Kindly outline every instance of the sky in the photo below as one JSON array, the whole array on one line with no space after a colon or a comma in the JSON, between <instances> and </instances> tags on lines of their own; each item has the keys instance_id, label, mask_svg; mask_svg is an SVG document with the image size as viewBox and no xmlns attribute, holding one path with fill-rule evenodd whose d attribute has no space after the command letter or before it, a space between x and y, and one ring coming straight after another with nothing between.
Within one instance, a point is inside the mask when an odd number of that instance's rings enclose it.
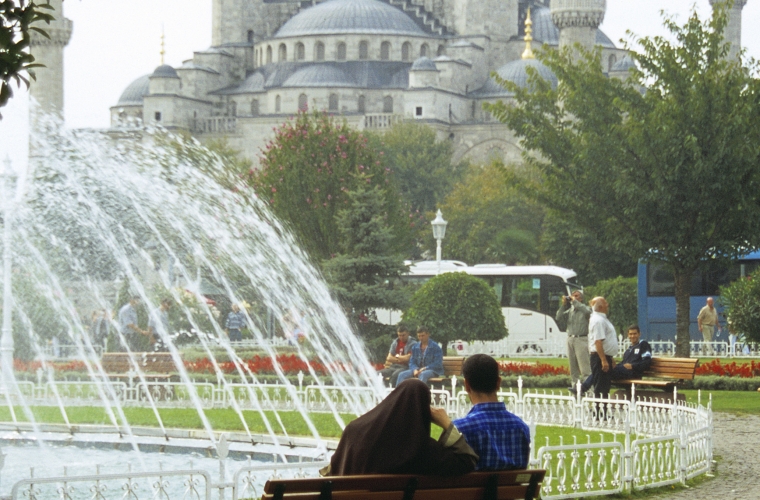
<instances>
[{"instance_id":1,"label":"sky","mask_svg":"<svg viewBox=\"0 0 760 500\"><path fill-rule=\"evenodd\" d=\"M65 125L75 128L87 127L106 128L109 124L109 108L114 105L127 85L139 77L152 72L161 62L161 33L165 34L165 63L176 67L192 56L193 51L206 49L211 43L211 0L64 0L64 14L74 22L73 35L64 55L65 101ZM626 29L639 36L665 35L660 11L664 10L684 23L693 5L703 18L712 11L708 0L607 0L607 11L601 29L620 47L619 39L627 37ZM27 100L24 90L18 90L10 105L0 109L4 117L0 124L0 160L9 155L12 161L25 161L25 140L22 135L26 127ZM753 57L760 60L760 30L752 30L751 26L760 20L760 0L749 0L744 8L742 43Z\"/></svg>"}]
</instances>

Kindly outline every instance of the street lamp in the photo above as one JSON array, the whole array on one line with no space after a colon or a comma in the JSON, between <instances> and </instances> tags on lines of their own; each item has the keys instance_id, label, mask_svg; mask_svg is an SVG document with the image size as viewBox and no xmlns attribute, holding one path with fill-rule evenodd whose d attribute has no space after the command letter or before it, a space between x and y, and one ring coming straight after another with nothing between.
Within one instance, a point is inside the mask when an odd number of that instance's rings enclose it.
<instances>
[{"instance_id":1,"label":"street lamp","mask_svg":"<svg viewBox=\"0 0 760 500\"><path fill-rule=\"evenodd\" d=\"M437 274L440 274L441 270L441 258L442 250L441 243L445 236L447 222L443 219L441 210L438 209L435 219L431 223L434 237L437 243L436 253L437 269Z\"/></svg>"},{"instance_id":2,"label":"street lamp","mask_svg":"<svg viewBox=\"0 0 760 500\"><path fill-rule=\"evenodd\" d=\"M3 310L2 333L0 340L0 363L4 384L7 388L13 379L13 359L14 343L12 333L12 300L11 275L12 259L11 254L12 204L14 197L13 190L16 178L16 174L12 167L10 158L6 157L3 163L4 167L0 172L0 191L3 201Z\"/></svg>"}]
</instances>

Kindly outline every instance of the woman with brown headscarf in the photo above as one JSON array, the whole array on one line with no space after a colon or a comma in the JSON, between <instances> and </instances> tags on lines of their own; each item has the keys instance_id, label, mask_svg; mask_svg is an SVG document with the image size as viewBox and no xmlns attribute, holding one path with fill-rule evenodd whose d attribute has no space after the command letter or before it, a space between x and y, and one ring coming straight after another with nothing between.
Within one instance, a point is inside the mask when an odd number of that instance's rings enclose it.
<instances>
[{"instance_id":1,"label":"woman with brown headscarf","mask_svg":"<svg viewBox=\"0 0 760 500\"><path fill-rule=\"evenodd\" d=\"M417 379L409 379L399 384L394 391L374 408L346 426L330 465L322 471L323 475L402 474L445 475L459 475L473 471L479 458L451 422L445 410L430 408L431 396L429 386ZM430 437L431 421L445 430L437 441Z\"/></svg>"}]
</instances>

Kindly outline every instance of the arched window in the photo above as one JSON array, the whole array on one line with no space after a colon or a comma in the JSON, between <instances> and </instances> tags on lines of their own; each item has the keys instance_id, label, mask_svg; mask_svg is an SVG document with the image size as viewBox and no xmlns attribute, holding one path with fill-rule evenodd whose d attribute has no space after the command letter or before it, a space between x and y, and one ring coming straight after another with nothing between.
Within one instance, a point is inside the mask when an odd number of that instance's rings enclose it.
<instances>
[{"instance_id":1,"label":"arched window","mask_svg":"<svg viewBox=\"0 0 760 500\"><path fill-rule=\"evenodd\" d=\"M616 56L613 54L609 56L608 63L608 71L611 71L617 60Z\"/></svg>"},{"instance_id":2,"label":"arched window","mask_svg":"<svg viewBox=\"0 0 760 500\"><path fill-rule=\"evenodd\" d=\"M303 43L299 42L296 45L295 49L296 53L296 60L300 61L305 60L305 47Z\"/></svg>"},{"instance_id":3,"label":"arched window","mask_svg":"<svg viewBox=\"0 0 760 500\"><path fill-rule=\"evenodd\" d=\"M258 99L255 99L251 101L251 115L254 116L258 116L260 112L259 107L259 103Z\"/></svg>"},{"instance_id":4,"label":"arched window","mask_svg":"<svg viewBox=\"0 0 760 500\"><path fill-rule=\"evenodd\" d=\"M329 108L328 106L329 111L338 111L338 95L336 94L330 94L329 99Z\"/></svg>"},{"instance_id":5,"label":"arched window","mask_svg":"<svg viewBox=\"0 0 760 500\"><path fill-rule=\"evenodd\" d=\"M409 42L405 42L402 46L402 60L405 61L409 61L410 59L411 49L411 45Z\"/></svg>"},{"instance_id":6,"label":"arched window","mask_svg":"<svg viewBox=\"0 0 760 500\"><path fill-rule=\"evenodd\" d=\"M323 61L325 58L325 47L323 43L321 42L317 42L315 46L315 55L314 59L317 61Z\"/></svg>"},{"instance_id":7,"label":"arched window","mask_svg":"<svg viewBox=\"0 0 760 500\"><path fill-rule=\"evenodd\" d=\"M282 62L287 61L287 49L285 44L283 43L284 44L280 44L278 54L278 61Z\"/></svg>"},{"instance_id":8,"label":"arched window","mask_svg":"<svg viewBox=\"0 0 760 500\"><path fill-rule=\"evenodd\" d=\"M308 99L306 94L300 94L298 98L298 110L301 111L306 111L308 108Z\"/></svg>"},{"instance_id":9,"label":"arched window","mask_svg":"<svg viewBox=\"0 0 760 500\"><path fill-rule=\"evenodd\" d=\"M251 44L254 42L254 31L252 30L248 30L247 35L247 41L250 45Z\"/></svg>"},{"instance_id":10,"label":"arched window","mask_svg":"<svg viewBox=\"0 0 760 500\"><path fill-rule=\"evenodd\" d=\"M393 111L393 99L391 96L387 96L383 98L383 113L392 113Z\"/></svg>"},{"instance_id":11,"label":"arched window","mask_svg":"<svg viewBox=\"0 0 760 500\"><path fill-rule=\"evenodd\" d=\"M280 95L277 95L275 99L275 112L277 113L281 112L281 99Z\"/></svg>"},{"instance_id":12,"label":"arched window","mask_svg":"<svg viewBox=\"0 0 760 500\"><path fill-rule=\"evenodd\" d=\"M232 101L229 108L230 116L234 116L233 117L237 116L237 103L234 101Z\"/></svg>"},{"instance_id":13,"label":"arched window","mask_svg":"<svg viewBox=\"0 0 760 500\"><path fill-rule=\"evenodd\" d=\"M366 113L365 96L361 95L360 95L358 99L358 104L357 108L359 113Z\"/></svg>"},{"instance_id":14,"label":"arched window","mask_svg":"<svg viewBox=\"0 0 760 500\"><path fill-rule=\"evenodd\" d=\"M361 41L359 45L359 58L360 60L364 60L368 59L368 42L366 41Z\"/></svg>"},{"instance_id":15,"label":"arched window","mask_svg":"<svg viewBox=\"0 0 760 500\"><path fill-rule=\"evenodd\" d=\"M420 48L420 57L427 57L428 55L429 48L427 44L422 44L422 45Z\"/></svg>"},{"instance_id":16,"label":"arched window","mask_svg":"<svg viewBox=\"0 0 760 500\"><path fill-rule=\"evenodd\" d=\"M390 58L390 52L391 46L390 42L385 41L387 42L382 42L381 46L380 57L381 60L389 60Z\"/></svg>"},{"instance_id":17,"label":"arched window","mask_svg":"<svg viewBox=\"0 0 760 500\"><path fill-rule=\"evenodd\" d=\"M337 60L341 61L346 60L346 44L342 42L338 44L337 49Z\"/></svg>"},{"instance_id":18,"label":"arched window","mask_svg":"<svg viewBox=\"0 0 760 500\"><path fill-rule=\"evenodd\" d=\"M439 45L437 51L437 56L440 56L444 55L445 50L445 46L443 45Z\"/></svg>"},{"instance_id":19,"label":"arched window","mask_svg":"<svg viewBox=\"0 0 760 500\"><path fill-rule=\"evenodd\" d=\"M271 64L272 63L273 55L272 47L271 46L267 46L266 53L266 62L267 64Z\"/></svg>"}]
</instances>

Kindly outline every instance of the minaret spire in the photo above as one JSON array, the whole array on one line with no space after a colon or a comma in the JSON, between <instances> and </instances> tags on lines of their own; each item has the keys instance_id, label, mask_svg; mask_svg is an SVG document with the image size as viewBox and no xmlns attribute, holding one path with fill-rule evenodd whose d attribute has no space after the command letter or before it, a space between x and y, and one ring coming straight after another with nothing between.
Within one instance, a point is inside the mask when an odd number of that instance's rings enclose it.
<instances>
[{"instance_id":1,"label":"minaret spire","mask_svg":"<svg viewBox=\"0 0 760 500\"><path fill-rule=\"evenodd\" d=\"M529 6L527 11L527 15L525 23L525 35L524 40L526 45L525 49L522 54L522 59L534 59L535 57L532 51L532 43L533 39L532 34L532 28L531 11Z\"/></svg>"},{"instance_id":2,"label":"minaret spire","mask_svg":"<svg viewBox=\"0 0 760 500\"><path fill-rule=\"evenodd\" d=\"M162 23L161 43L160 58L160 64L164 66L165 45L165 36L164 27Z\"/></svg>"}]
</instances>

